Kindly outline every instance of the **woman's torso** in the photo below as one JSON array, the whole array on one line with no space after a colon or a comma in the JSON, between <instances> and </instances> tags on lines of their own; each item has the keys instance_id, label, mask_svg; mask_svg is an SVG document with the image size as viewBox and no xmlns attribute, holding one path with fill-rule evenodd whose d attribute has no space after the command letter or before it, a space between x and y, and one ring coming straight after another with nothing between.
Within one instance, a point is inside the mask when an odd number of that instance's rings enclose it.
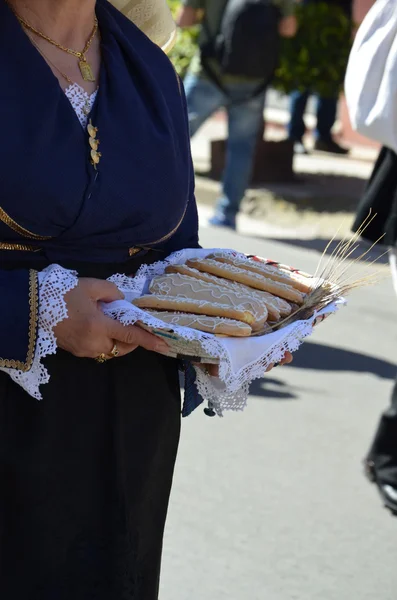
<instances>
[{"instance_id":1,"label":"woman's torso","mask_svg":"<svg viewBox=\"0 0 397 600\"><path fill-rule=\"evenodd\" d=\"M178 79L166 56L104 0L99 0L97 10L102 40L102 63L99 89L88 120L96 127L102 156L96 168L91 163L89 134L48 66L30 42L4 0L0 0L0 45L5 50L11 41L16 53L0 52L0 71L6 84L0 97L0 124L5 142L0 151L0 259L16 261L29 259L32 263L73 261L98 262L122 262L142 246L178 249L196 237L197 222L194 217L184 221L192 188L192 174L184 102ZM5 250L9 248L28 248L24 250Z\"/></svg>"}]
</instances>

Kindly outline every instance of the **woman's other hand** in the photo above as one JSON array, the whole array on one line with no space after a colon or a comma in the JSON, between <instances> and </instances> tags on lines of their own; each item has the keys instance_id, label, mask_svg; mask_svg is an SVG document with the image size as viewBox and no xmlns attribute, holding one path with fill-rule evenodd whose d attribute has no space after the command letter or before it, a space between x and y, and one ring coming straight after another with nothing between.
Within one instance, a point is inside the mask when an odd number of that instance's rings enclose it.
<instances>
[{"instance_id":1,"label":"woman's other hand","mask_svg":"<svg viewBox=\"0 0 397 600\"><path fill-rule=\"evenodd\" d=\"M219 369L218 365L210 364L200 364L196 366L207 370L208 374L214 377L219 377ZM282 360L277 364L280 365L288 364L293 361L293 357L290 352L286 352ZM270 372L276 365L275 364L271 364L266 371L266 373Z\"/></svg>"},{"instance_id":2,"label":"woman's other hand","mask_svg":"<svg viewBox=\"0 0 397 600\"><path fill-rule=\"evenodd\" d=\"M127 354L140 346L148 350L166 354L168 348L167 344L151 334L135 326L126 326L104 315L101 309L101 302L110 302L123 299L123 295L114 284L102 280L83 278L78 281L78 286L66 294L65 299L69 316L55 327L54 331L59 347L78 357L95 358L102 354L110 355L116 342L120 357Z\"/></svg>"}]
</instances>

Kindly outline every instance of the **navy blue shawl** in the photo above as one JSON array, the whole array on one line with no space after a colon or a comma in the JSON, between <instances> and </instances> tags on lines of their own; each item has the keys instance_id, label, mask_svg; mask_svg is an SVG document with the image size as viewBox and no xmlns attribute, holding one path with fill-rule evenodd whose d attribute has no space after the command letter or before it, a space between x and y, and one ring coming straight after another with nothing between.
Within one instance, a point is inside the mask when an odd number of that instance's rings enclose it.
<instances>
[{"instance_id":1,"label":"navy blue shawl","mask_svg":"<svg viewBox=\"0 0 397 600\"><path fill-rule=\"evenodd\" d=\"M198 226L185 100L182 87L168 58L140 31L105 0L97 0L97 10L102 42L102 62L98 95L90 117L98 132L102 156L96 171L91 163L88 133L81 125L52 71L31 43L4 0L0 0L0 129L2 142L0 146L0 365L28 369L32 358L35 319L34 300L35 275L23 269L11 273L3 268L8 260L30 262L39 269L43 258L46 263L82 260L86 262L121 262L128 259L131 248L159 248L167 253L185 247L196 247L198 243Z\"/></svg>"}]
</instances>

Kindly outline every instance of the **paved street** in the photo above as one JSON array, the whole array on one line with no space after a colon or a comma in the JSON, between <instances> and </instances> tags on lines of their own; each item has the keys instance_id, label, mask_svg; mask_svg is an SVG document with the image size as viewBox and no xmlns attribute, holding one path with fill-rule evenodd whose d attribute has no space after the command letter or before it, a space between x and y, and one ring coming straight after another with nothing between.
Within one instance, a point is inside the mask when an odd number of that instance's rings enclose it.
<instances>
[{"instance_id":1,"label":"paved street","mask_svg":"<svg viewBox=\"0 0 397 600\"><path fill-rule=\"evenodd\" d=\"M397 523L382 506L375 490L362 476L360 462L368 446L381 410L387 405L395 371L397 341L396 330L397 304L388 277L375 287L361 290L352 295L348 306L321 326L297 354L293 365L276 369L254 385L247 410L241 414L227 413L223 419L206 417L201 409L183 422L182 437L165 542L161 600L397 600ZM245 220L244 227L245 236L202 227L201 243L208 247L230 247L274 258L313 272L324 244L318 240L298 240L278 233Z\"/></svg>"}]
</instances>

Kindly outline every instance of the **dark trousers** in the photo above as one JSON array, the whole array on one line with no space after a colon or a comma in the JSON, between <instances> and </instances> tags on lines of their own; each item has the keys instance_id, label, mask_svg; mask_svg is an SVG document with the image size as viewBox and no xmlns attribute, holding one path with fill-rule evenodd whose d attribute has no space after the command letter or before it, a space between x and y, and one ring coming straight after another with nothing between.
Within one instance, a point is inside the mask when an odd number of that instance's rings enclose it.
<instances>
[{"instance_id":1,"label":"dark trousers","mask_svg":"<svg viewBox=\"0 0 397 600\"><path fill-rule=\"evenodd\" d=\"M290 139L297 141L301 141L305 133L304 114L309 97L311 94L309 90L302 92L297 90L292 93L290 97L290 121L288 127L288 135ZM331 131L336 119L338 98L325 98L317 95L317 111L316 109L317 124L315 134L315 138L328 141L332 138Z\"/></svg>"},{"instance_id":2,"label":"dark trousers","mask_svg":"<svg viewBox=\"0 0 397 600\"><path fill-rule=\"evenodd\" d=\"M390 407L382 414L373 442L368 455L368 460L373 461L377 480L381 484L389 484L397 488L397 378L396 380L393 389Z\"/></svg>"}]
</instances>

